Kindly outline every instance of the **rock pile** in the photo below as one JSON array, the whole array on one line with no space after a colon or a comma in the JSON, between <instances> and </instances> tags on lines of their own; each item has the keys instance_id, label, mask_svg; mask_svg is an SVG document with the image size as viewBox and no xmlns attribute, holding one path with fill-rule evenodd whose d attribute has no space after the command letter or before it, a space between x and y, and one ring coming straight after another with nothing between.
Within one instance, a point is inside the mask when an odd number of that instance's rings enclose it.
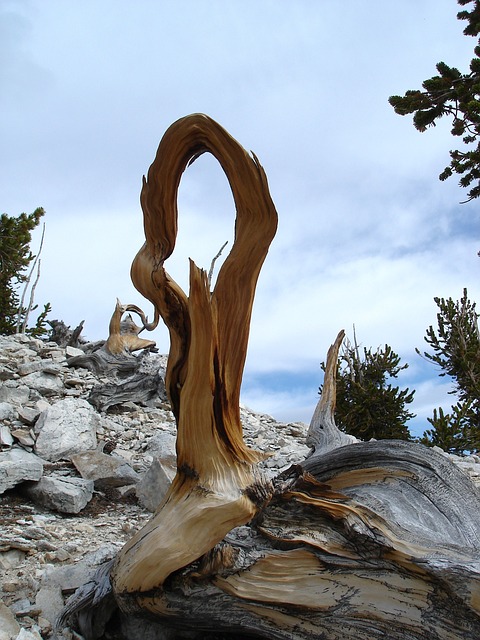
<instances>
[{"instance_id":1,"label":"rock pile","mask_svg":"<svg viewBox=\"0 0 480 640\"><path fill-rule=\"evenodd\" d=\"M51 638L55 619L63 608L65 599L79 586L85 583L98 564L111 557L148 519L164 495L175 473L175 421L162 390L146 402L125 401L101 412L92 405L92 398L97 398L99 385L110 382L85 369L68 366L84 352L71 347L61 348L56 344L18 335L0 338L0 523L0 640L36 640ZM265 473L273 475L305 457L309 450L305 443L307 425L300 423L279 423L269 416L241 408L246 444L272 455L263 464ZM480 457L451 457L480 487ZM151 353L143 355L146 370L164 371L167 357ZM66 629L58 637L72 640L72 632Z\"/></svg>"},{"instance_id":2,"label":"rock pile","mask_svg":"<svg viewBox=\"0 0 480 640\"><path fill-rule=\"evenodd\" d=\"M130 401L110 407L106 412L96 410L89 400L98 396L99 385L110 383L86 369L68 365L83 352L71 347L61 348L56 344L18 335L8 337L0 336L0 548L0 640L37 640L51 637L54 622L69 595L86 580L97 564L112 556L149 518L164 495L175 473L175 421L163 392L142 404ZM300 423L280 424L271 417L241 408L246 444L272 455L263 463L265 473L272 475L305 457L309 450L305 443L307 425ZM145 369L165 371L166 356L148 353ZM72 637L68 630L63 630L64 638Z\"/></svg>"}]
</instances>

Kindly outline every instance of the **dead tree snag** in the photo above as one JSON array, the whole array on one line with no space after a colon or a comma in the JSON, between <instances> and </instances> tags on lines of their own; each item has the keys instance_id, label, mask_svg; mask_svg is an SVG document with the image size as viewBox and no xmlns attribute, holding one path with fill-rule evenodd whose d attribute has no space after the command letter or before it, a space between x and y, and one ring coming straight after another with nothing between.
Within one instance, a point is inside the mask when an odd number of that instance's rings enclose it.
<instances>
[{"instance_id":1,"label":"dead tree snag","mask_svg":"<svg viewBox=\"0 0 480 640\"><path fill-rule=\"evenodd\" d=\"M277 226L277 214L269 193L266 176L257 159L251 156L219 125L204 115L193 115L173 124L162 139L155 159L144 182L141 196L146 241L132 265L132 280L139 291L152 302L162 317L170 333L171 344L166 376L166 387L177 422L177 475L164 502L150 523L126 545L119 555L112 575L115 592L120 600L143 599L146 592L161 588L168 576L210 551L232 528L250 521L257 512L259 500L252 498L259 479L254 465L262 456L244 445L239 409L240 387L246 355L250 320L257 278ZM174 249L177 231L177 192L181 176L188 163L204 152L211 152L220 163L231 186L236 207L235 237L233 246L219 272L215 286L211 293L206 272L190 261L190 289L188 297L166 272L163 265ZM165 605L157 598L160 609Z\"/></svg>"},{"instance_id":2,"label":"dead tree snag","mask_svg":"<svg viewBox=\"0 0 480 640\"><path fill-rule=\"evenodd\" d=\"M146 241L132 265L132 278L139 291L152 302L168 328L172 339L165 382L177 423L177 474L167 495L148 524L135 535L68 607L65 616L77 615L83 635L98 638L116 602L116 630L129 640L172 638L164 629L182 629L180 637L199 638L206 632L286 640L451 640L480 638L480 495L468 478L445 457L414 443L395 441L354 443L337 429L334 420L336 362L343 332L329 351L323 394L308 433L313 454L268 483L255 466L261 455L244 445L239 412L239 398L256 280L276 230L277 218L262 167L217 124L204 115L193 115L174 123L163 137L141 194ZM174 249L177 230L176 198L181 175L189 162L205 151L212 153L226 172L237 208L234 243L211 293L206 272L190 262L190 288L188 297L166 272L163 265Z\"/></svg>"}]
</instances>

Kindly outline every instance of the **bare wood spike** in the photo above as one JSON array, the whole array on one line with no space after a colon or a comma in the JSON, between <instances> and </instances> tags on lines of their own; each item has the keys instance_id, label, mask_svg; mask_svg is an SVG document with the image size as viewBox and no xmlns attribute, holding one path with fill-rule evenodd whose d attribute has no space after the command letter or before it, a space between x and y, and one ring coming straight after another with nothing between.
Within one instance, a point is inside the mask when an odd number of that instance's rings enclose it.
<instances>
[{"instance_id":1,"label":"bare wood spike","mask_svg":"<svg viewBox=\"0 0 480 640\"><path fill-rule=\"evenodd\" d=\"M336 340L330 347L328 351L322 393L313 415L307 436L307 445L311 446L314 450L314 454L323 453L341 446L355 442L356 439L351 435L341 432L336 425L334 416L336 401L336 381L338 354L345 335L344 329L338 333Z\"/></svg>"}]
</instances>

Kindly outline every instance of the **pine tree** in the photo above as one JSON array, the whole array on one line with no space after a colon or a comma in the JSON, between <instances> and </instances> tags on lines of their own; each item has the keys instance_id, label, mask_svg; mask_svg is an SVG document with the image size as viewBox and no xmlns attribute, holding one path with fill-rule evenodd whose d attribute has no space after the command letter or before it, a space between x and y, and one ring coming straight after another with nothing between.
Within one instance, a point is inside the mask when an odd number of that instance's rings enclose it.
<instances>
[{"instance_id":1,"label":"pine tree","mask_svg":"<svg viewBox=\"0 0 480 640\"><path fill-rule=\"evenodd\" d=\"M441 377L448 376L452 379L453 387L451 393L457 396L458 402L451 407L451 412L446 414L442 409L435 410L432 418L428 419L433 428L425 432L421 442L425 444L435 444L447 451L456 453L480 451L480 336L478 324L479 315L476 310L476 304L468 299L468 291L464 288L463 295L459 301L455 301L451 298L434 298L438 308L437 319L438 327L436 331L431 325L427 330L425 340L430 346L434 353L416 351L439 368Z\"/></svg>"},{"instance_id":2,"label":"pine tree","mask_svg":"<svg viewBox=\"0 0 480 640\"><path fill-rule=\"evenodd\" d=\"M423 132L429 127L434 126L442 116L452 116L452 136L461 137L465 146L462 151L457 149L450 151L451 162L439 175L440 180L444 180L456 173L461 175L459 183L461 187L469 188L467 202L480 196L480 38L474 49L475 56L471 59L469 72L463 73L441 61L436 66L438 74L422 82L422 90L409 90L402 96L390 96L389 102L397 114L402 115L413 114L413 124L418 131ZM464 10L457 14L458 19L469 22L462 33L475 37L480 33L480 0L457 0L460 6L473 5L470 11Z\"/></svg>"},{"instance_id":3,"label":"pine tree","mask_svg":"<svg viewBox=\"0 0 480 640\"><path fill-rule=\"evenodd\" d=\"M26 269L35 256L30 251L31 231L36 228L45 212L42 208L37 208L32 214L23 213L16 217L11 217L4 213L0 217L0 334L7 335L15 333L17 330L19 309L20 311L20 319L24 317L26 310L20 308L20 302L18 294L18 287L27 280ZM40 336L46 333L45 323L47 314L50 310L50 305L46 304L34 327L27 330L29 334Z\"/></svg>"},{"instance_id":4,"label":"pine tree","mask_svg":"<svg viewBox=\"0 0 480 640\"><path fill-rule=\"evenodd\" d=\"M408 364L400 365L400 358L389 345L375 350L363 348L363 357L360 356L360 350L355 340L353 347L348 341L344 346L338 362L336 405L335 418L337 426L342 430L363 440L388 438L410 440L411 438L406 422L415 416L405 407L413 401L414 391L410 392L409 389L400 390L398 386L393 386L388 380L396 379L401 370L408 368Z\"/></svg>"},{"instance_id":5,"label":"pine tree","mask_svg":"<svg viewBox=\"0 0 480 640\"><path fill-rule=\"evenodd\" d=\"M451 407L451 413L445 413L441 407L433 409L433 418L427 418L433 429L426 430L420 440L421 443L427 446L437 446L450 453L461 454L467 451L478 451L479 447L478 432L475 440L475 436L471 427L472 416L470 403L460 402Z\"/></svg>"}]
</instances>

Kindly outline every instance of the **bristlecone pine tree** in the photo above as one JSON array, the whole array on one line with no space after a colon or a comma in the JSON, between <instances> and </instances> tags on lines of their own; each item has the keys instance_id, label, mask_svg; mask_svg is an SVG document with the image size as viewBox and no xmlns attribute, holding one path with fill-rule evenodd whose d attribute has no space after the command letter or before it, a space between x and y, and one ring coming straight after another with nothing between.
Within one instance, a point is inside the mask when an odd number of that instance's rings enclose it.
<instances>
[{"instance_id":1,"label":"bristlecone pine tree","mask_svg":"<svg viewBox=\"0 0 480 640\"><path fill-rule=\"evenodd\" d=\"M464 144L463 148L450 151L451 162L438 177L443 181L455 173L461 176L459 183L461 187L468 188L468 201L480 196L480 39L474 49L475 56L471 59L469 71L465 73L440 61L436 66L438 74L424 81L421 90L409 90L402 96L390 96L389 101L398 115L413 114L413 122L416 129L421 132L432 126L444 115L452 118L452 135L461 139ZM458 18L468 23L463 33L476 38L480 32L480 0L457 0L460 6L470 5L470 10L464 10L456 14Z\"/></svg>"},{"instance_id":2,"label":"bristlecone pine tree","mask_svg":"<svg viewBox=\"0 0 480 640\"><path fill-rule=\"evenodd\" d=\"M430 346L434 353L416 351L421 355L440 368L440 376L449 376L453 382L453 392L459 401L451 407L450 413L445 413L442 408L435 409L433 417L428 419L433 428L425 432L421 442L425 444L437 445L449 452L458 453L480 451L480 336L478 324L479 315L476 310L476 304L468 299L467 289L464 289L462 298L458 301L436 297L435 301L439 310L437 314L437 330L430 326L427 330L425 340Z\"/></svg>"},{"instance_id":3,"label":"bristlecone pine tree","mask_svg":"<svg viewBox=\"0 0 480 640\"><path fill-rule=\"evenodd\" d=\"M119 637L134 640L198 639L230 637L278 640L477 640L480 636L480 496L469 478L442 454L415 443L395 439L350 444L349 436L337 430L333 418L336 367L342 331L328 353L323 393L308 432L311 455L269 480L258 463L266 456L248 447L243 438L239 400L256 281L276 230L277 216L262 166L221 127L207 116L196 114L177 121L166 131L143 185L141 197L146 241L132 265L132 278L137 288L153 303L169 329L171 341L165 384L177 425L177 473L165 498L147 523L72 597L59 623L69 620L85 638ZM206 272L191 262L188 296L163 268L174 248L177 231L177 192L183 170L204 151L214 154L224 170L233 192L236 209L235 240L212 289Z\"/></svg>"},{"instance_id":4,"label":"bristlecone pine tree","mask_svg":"<svg viewBox=\"0 0 480 640\"><path fill-rule=\"evenodd\" d=\"M0 334L7 335L15 333L17 329L20 303L18 292L19 286L26 282L27 276L25 271L34 258L30 249L31 235L32 230L36 228L45 212L43 208L37 208L32 214L23 213L16 217L11 217L4 213L0 217ZM33 335L42 335L46 333L45 324L45 319L50 309L50 305L46 304L38 319L35 327L27 332ZM20 317L25 314L25 310L20 310Z\"/></svg>"}]
</instances>

